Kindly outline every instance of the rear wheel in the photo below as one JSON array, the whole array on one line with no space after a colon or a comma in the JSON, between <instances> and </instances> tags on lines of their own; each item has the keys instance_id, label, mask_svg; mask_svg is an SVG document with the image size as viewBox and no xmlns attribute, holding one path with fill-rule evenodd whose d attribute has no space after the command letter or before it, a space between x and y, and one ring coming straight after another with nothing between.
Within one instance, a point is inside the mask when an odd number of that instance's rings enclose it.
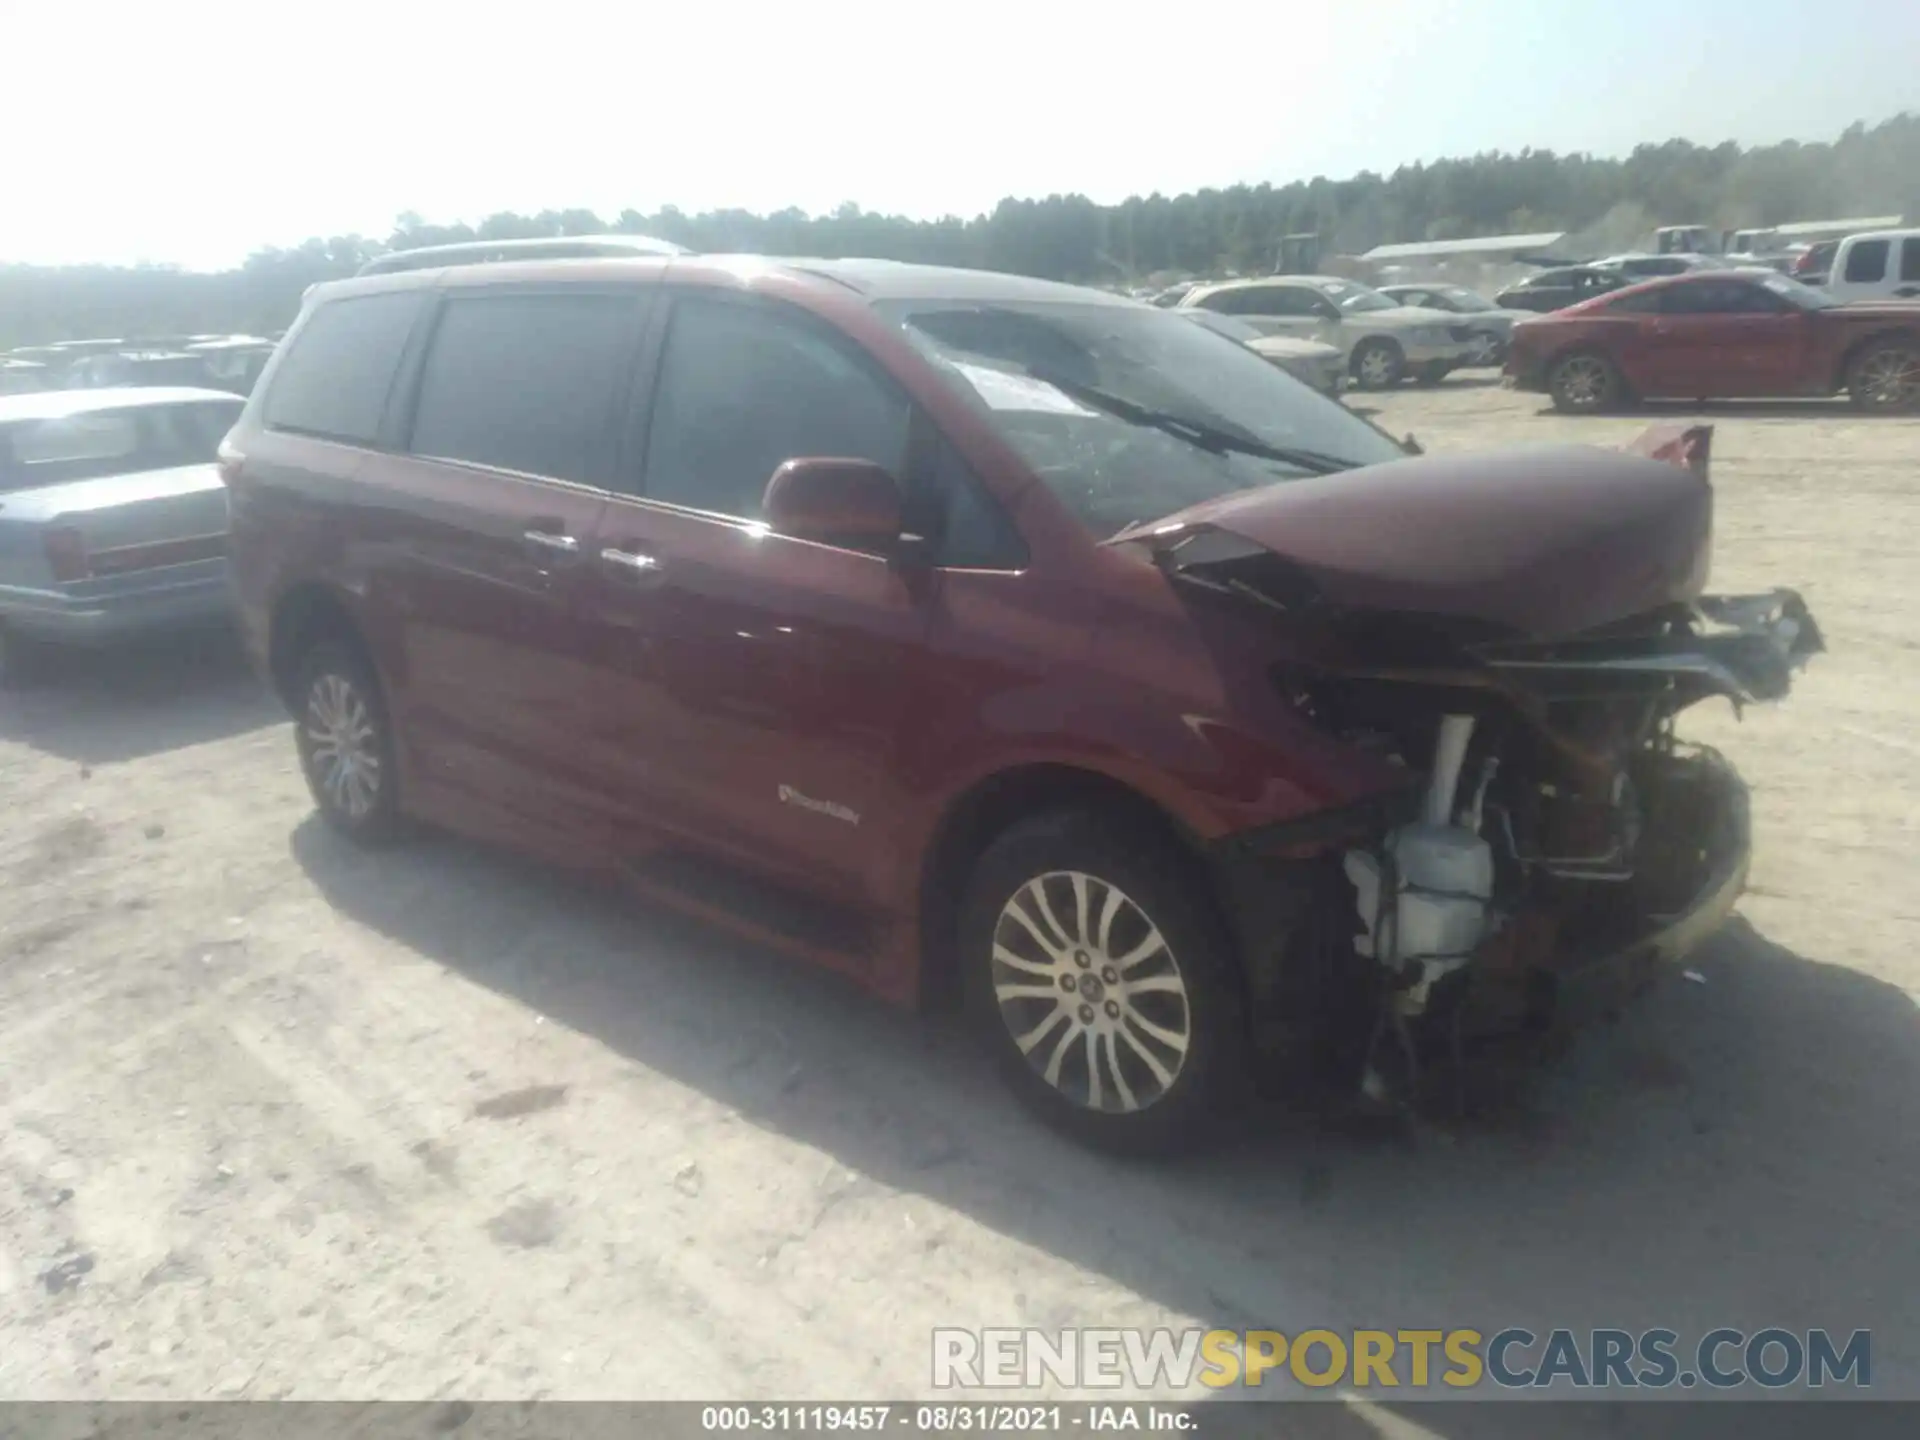
<instances>
[{"instance_id":1,"label":"rear wheel","mask_svg":"<svg viewBox=\"0 0 1920 1440\"><path fill-rule=\"evenodd\" d=\"M298 704L295 737L302 772L323 819L357 843L372 845L394 838L400 827L393 741L382 690L372 668L355 646L328 639L312 647L300 660L294 692Z\"/></svg>"},{"instance_id":2,"label":"rear wheel","mask_svg":"<svg viewBox=\"0 0 1920 1440\"><path fill-rule=\"evenodd\" d=\"M959 939L971 1006L990 1049L1016 1095L1048 1122L1092 1146L1134 1153L1164 1153L1199 1143L1230 1111L1247 1077L1241 990L1226 935L1173 844L1122 817L1090 810L1062 810L1021 822L1002 834L979 859L962 907Z\"/></svg>"},{"instance_id":3,"label":"rear wheel","mask_svg":"<svg viewBox=\"0 0 1920 1440\"><path fill-rule=\"evenodd\" d=\"M1350 368L1354 381L1360 388L1377 390L1390 388L1400 383L1405 373L1405 357L1401 347L1391 339L1373 338L1362 342L1352 353Z\"/></svg>"},{"instance_id":4,"label":"rear wheel","mask_svg":"<svg viewBox=\"0 0 1920 1440\"><path fill-rule=\"evenodd\" d=\"M1905 341L1893 341L1871 346L1860 354L1849 367L1847 385L1852 402L1861 409L1885 412L1920 411L1920 347Z\"/></svg>"},{"instance_id":5,"label":"rear wheel","mask_svg":"<svg viewBox=\"0 0 1920 1440\"><path fill-rule=\"evenodd\" d=\"M1622 399L1624 388L1617 369L1608 358L1594 351L1582 351L1563 357L1554 363L1548 374L1548 388L1555 408L1571 413L1595 413L1614 408Z\"/></svg>"},{"instance_id":6,"label":"rear wheel","mask_svg":"<svg viewBox=\"0 0 1920 1440\"><path fill-rule=\"evenodd\" d=\"M16 635L0 624L0 689L15 690L27 688L42 678L45 673L48 647L37 641Z\"/></svg>"}]
</instances>

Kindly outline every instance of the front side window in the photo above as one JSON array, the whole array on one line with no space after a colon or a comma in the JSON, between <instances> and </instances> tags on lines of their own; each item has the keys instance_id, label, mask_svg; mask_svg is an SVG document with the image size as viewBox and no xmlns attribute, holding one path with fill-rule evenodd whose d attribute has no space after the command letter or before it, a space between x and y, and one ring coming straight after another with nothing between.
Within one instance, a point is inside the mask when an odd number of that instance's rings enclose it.
<instances>
[{"instance_id":1,"label":"front side window","mask_svg":"<svg viewBox=\"0 0 1920 1440\"><path fill-rule=\"evenodd\" d=\"M452 297L440 315L421 373L409 447L413 454L592 485L610 483L616 424L631 379L631 358L638 341L643 299L636 294L495 292Z\"/></svg>"},{"instance_id":2,"label":"front side window","mask_svg":"<svg viewBox=\"0 0 1920 1440\"><path fill-rule=\"evenodd\" d=\"M377 444L389 393L402 355L424 301L424 292L410 290L337 299L318 306L296 333L264 400L263 419L268 428L360 445Z\"/></svg>"},{"instance_id":3,"label":"front side window","mask_svg":"<svg viewBox=\"0 0 1920 1440\"><path fill-rule=\"evenodd\" d=\"M904 472L911 410L907 398L848 345L821 326L768 306L699 295L676 299L649 423L644 485L646 497L732 518L755 519L761 515L764 491L775 470L789 459L812 457L858 458L880 464L898 478ZM1191 331L1191 323L1163 315L1165 322Z\"/></svg>"},{"instance_id":4,"label":"front side window","mask_svg":"<svg viewBox=\"0 0 1920 1440\"><path fill-rule=\"evenodd\" d=\"M1320 294L1346 312L1355 313L1374 312L1398 308L1400 303L1370 287L1349 281L1335 279L1322 282L1316 287Z\"/></svg>"},{"instance_id":5,"label":"front side window","mask_svg":"<svg viewBox=\"0 0 1920 1440\"><path fill-rule=\"evenodd\" d=\"M1890 243L1885 239L1856 241L1847 252L1843 275L1844 280L1851 283L1877 283L1886 277Z\"/></svg>"},{"instance_id":6,"label":"front side window","mask_svg":"<svg viewBox=\"0 0 1920 1440\"><path fill-rule=\"evenodd\" d=\"M948 384L992 424L1058 498L1098 538L1222 495L1307 475L1403 458L1401 447L1381 430L1297 381L1244 346L1223 343L1193 323L1160 311L1091 301L969 301L930 299L880 301L878 311L897 323Z\"/></svg>"}]
</instances>

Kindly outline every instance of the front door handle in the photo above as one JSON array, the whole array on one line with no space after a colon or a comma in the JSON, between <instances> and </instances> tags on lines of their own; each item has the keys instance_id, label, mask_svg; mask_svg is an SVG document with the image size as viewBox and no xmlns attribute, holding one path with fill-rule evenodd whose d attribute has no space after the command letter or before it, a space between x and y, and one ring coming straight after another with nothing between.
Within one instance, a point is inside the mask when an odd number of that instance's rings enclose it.
<instances>
[{"instance_id":1,"label":"front door handle","mask_svg":"<svg viewBox=\"0 0 1920 1440\"><path fill-rule=\"evenodd\" d=\"M577 554L580 548L578 539L573 536L547 530L530 528L523 532L524 540L540 548L567 554Z\"/></svg>"},{"instance_id":2,"label":"front door handle","mask_svg":"<svg viewBox=\"0 0 1920 1440\"><path fill-rule=\"evenodd\" d=\"M664 577L660 559L653 554L611 547L601 549L599 559L628 583L647 584L656 583Z\"/></svg>"}]
</instances>

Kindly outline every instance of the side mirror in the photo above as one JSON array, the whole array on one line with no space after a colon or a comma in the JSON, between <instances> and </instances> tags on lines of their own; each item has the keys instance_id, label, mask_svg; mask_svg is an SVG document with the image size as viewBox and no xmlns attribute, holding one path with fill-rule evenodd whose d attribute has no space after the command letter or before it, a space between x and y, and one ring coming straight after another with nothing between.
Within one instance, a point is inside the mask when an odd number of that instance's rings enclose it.
<instances>
[{"instance_id":1,"label":"side mirror","mask_svg":"<svg viewBox=\"0 0 1920 1440\"><path fill-rule=\"evenodd\" d=\"M786 536L892 556L902 548L904 521L903 497L898 483L885 467L859 458L805 457L788 460L776 469L763 495L763 518L771 529Z\"/></svg>"}]
</instances>

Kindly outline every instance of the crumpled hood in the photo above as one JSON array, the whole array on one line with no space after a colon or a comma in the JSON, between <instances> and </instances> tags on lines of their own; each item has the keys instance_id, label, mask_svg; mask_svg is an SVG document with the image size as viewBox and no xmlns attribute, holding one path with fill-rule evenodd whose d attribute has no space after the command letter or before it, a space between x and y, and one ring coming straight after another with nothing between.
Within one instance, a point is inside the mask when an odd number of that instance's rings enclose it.
<instances>
[{"instance_id":1,"label":"crumpled hood","mask_svg":"<svg viewBox=\"0 0 1920 1440\"><path fill-rule=\"evenodd\" d=\"M1208 545L1190 543L1210 532L1223 532L1291 562L1322 597L1344 607L1473 619L1541 640L1574 634L1700 595L1708 573L1713 493L1703 474L1680 464L1590 446L1535 445L1490 452L1430 455L1275 484L1202 503L1164 519L1132 528L1110 543L1143 543L1171 567L1207 563Z\"/></svg>"}]
</instances>

